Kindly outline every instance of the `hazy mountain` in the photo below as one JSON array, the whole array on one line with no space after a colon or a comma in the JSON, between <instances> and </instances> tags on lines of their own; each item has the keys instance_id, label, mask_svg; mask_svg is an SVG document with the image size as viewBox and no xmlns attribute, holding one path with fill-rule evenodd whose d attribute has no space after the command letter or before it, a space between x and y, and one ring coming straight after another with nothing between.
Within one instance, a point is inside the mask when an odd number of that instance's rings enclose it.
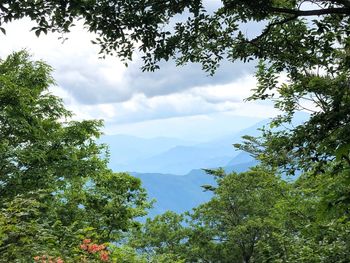
<instances>
[{"instance_id":1,"label":"hazy mountain","mask_svg":"<svg viewBox=\"0 0 350 263\"><path fill-rule=\"evenodd\" d=\"M193 169L218 167L223 165L231 159L233 155L236 155L234 148L231 145L230 148L231 154L223 149L218 151L210 147L204 148L197 146L177 146L162 153L147 159L141 160L138 164L134 166L136 171L149 172L170 173L175 174L182 175L187 173Z\"/></svg>"},{"instance_id":2,"label":"hazy mountain","mask_svg":"<svg viewBox=\"0 0 350 263\"><path fill-rule=\"evenodd\" d=\"M253 136L258 135L257 129L269 121L265 120L256 124L249 128L234 134L203 143L197 143L182 141L178 139L164 137L160 138L146 139L123 135L103 136L100 141L109 145L111 154L110 167L116 171L126 171L140 173L158 173L184 175L194 169L222 167L227 165L230 160L238 154L238 153L232 145L233 144L241 141L241 136L248 134Z\"/></svg>"},{"instance_id":3,"label":"hazy mountain","mask_svg":"<svg viewBox=\"0 0 350 263\"><path fill-rule=\"evenodd\" d=\"M191 210L195 207L205 202L209 201L212 196L212 193L208 191L204 191L201 186L206 185L216 185L213 176L207 174L202 170L196 169L183 176L179 175L152 173L131 173L136 177L141 178L143 186L147 191L150 199L155 199L156 201L154 208L150 210L149 216L151 217L163 213L168 210L174 211L180 213ZM255 164L249 161L245 163L241 163L231 167L226 168L231 171L242 172L247 170Z\"/></svg>"},{"instance_id":4,"label":"hazy mountain","mask_svg":"<svg viewBox=\"0 0 350 263\"><path fill-rule=\"evenodd\" d=\"M198 143L188 142L177 139L161 137L162 138L146 139L123 135L105 136L100 140L110 145L111 158L110 167L116 171L131 171L133 175L141 179L144 187L147 191L150 198L158 201L150 212L150 217L170 210L181 213L190 210L202 203L208 201L211 197L211 192L203 192L202 185L215 184L213 177L207 174L201 169L206 168L214 168L223 167L226 172L242 172L257 164L257 161L252 158L248 153L236 151L232 144L241 142L241 136L246 135L257 136L262 132L257 129L269 123L269 120L264 120L252 126L237 133L204 143ZM296 125L306 120L309 115L300 112L295 119L293 125Z\"/></svg>"},{"instance_id":5,"label":"hazy mountain","mask_svg":"<svg viewBox=\"0 0 350 263\"><path fill-rule=\"evenodd\" d=\"M171 210L180 213L190 210L198 205L207 201L211 198L212 194L209 192L204 192L201 186L207 184L213 185L215 183L212 177L201 171L201 172L195 175L186 175L182 176L176 175L149 173L143 174L137 173L133 173L133 175L141 179L144 187L147 191L149 198L157 200L154 207L150 212L150 216L163 213L168 210Z\"/></svg>"},{"instance_id":6,"label":"hazy mountain","mask_svg":"<svg viewBox=\"0 0 350 263\"><path fill-rule=\"evenodd\" d=\"M137 168L139 163L143 160L151 157L161 153L179 145L192 145L196 143L174 138L163 137L149 138L141 138L133 136L119 134L117 135L105 135L101 137L100 142L108 145L110 153L110 160L109 167L115 171L141 171Z\"/></svg>"}]
</instances>

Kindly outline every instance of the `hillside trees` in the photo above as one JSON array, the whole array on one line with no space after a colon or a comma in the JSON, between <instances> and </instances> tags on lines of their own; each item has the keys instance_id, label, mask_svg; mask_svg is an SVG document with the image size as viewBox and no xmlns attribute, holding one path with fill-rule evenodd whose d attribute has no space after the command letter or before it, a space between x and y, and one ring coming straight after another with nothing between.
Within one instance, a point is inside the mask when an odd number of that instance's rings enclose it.
<instances>
[{"instance_id":1,"label":"hillside trees","mask_svg":"<svg viewBox=\"0 0 350 263\"><path fill-rule=\"evenodd\" d=\"M350 222L347 215L348 205L341 202L337 205L333 205L328 202L329 195L333 195L339 189L348 187L348 181L342 181L328 174L320 178L314 178L304 175L292 182L286 182L274 171L261 167L257 167L246 172L225 174L222 170L212 171L217 181L217 186L209 188L213 193L213 198L208 202L201 205L185 215L178 215L172 212L167 212L152 219L148 219L141 229L129 237L129 245L135 249L150 262L240 262L245 263L278 262L302 263L349 262L349 244Z\"/></svg>"},{"instance_id":2,"label":"hillside trees","mask_svg":"<svg viewBox=\"0 0 350 263\"><path fill-rule=\"evenodd\" d=\"M1 262L30 262L34 255L50 253L65 257L74 255L76 248L83 238L92 237L99 242L114 242L120 239L123 233L137 225L134 218L145 214L144 208L148 207L145 191L140 187L141 181L125 173L113 173L107 166L105 146L97 144L96 139L100 134L101 121L69 121L70 113L64 107L61 100L49 93L48 87L54 84L51 74L52 69L42 61L32 61L26 50L12 54L0 63L0 227L0 246Z\"/></svg>"},{"instance_id":3,"label":"hillside trees","mask_svg":"<svg viewBox=\"0 0 350 263\"><path fill-rule=\"evenodd\" d=\"M130 246L134 248L142 255L144 255L148 262L155 262L159 263L164 262L185 262L188 251L192 249L187 242L189 234L190 233L188 228L184 227L185 221L185 216L177 214L168 210L164 214L156 216L152 219L149 217L143 225L141 229L133 232L129 239Z\"/></svg>"},{"instance_id":4,"label":"hillside trees","mask_svg":"<svg viewBox=\"0 0 350 263\"><path fill-rule=\"evenodd\" d=\"M283 224L281 220L277 225L273 218L277 204L282 201L289 192L290 186L269 171L257 168L248 172L239 174L233 173L227 175L222 171L216 171L215 175L217 182L217 186L212 188L214 195L210 201L194 209L192 213L186 215L178 215L172 212L167 212L152 219L148 219L139 232L130 237L130 245L136 248L141 253L148 256L148 262L260 262L264 262L258 258L263 243L265 246L271 242L272 233L280 231L279 224Z\"/></svg>"},{"instance_id":5,"label":"hillside trees","mask_svg":"<svg viewBox=\"0 0 350 263\"><path fill-rule=\"evenodd\" d=\"M207 203L196 208L192 216L194 228L196 233L196 225L204 226L204 229L209 229L206 241L208 245L213 246L212 251L215 251L213 258L209 258L201 247L201 243L195 245L207 257L203 257L203 261L216 262L253 262L257 260L258 243L268 243L269 236L275 230L275 226L271 216L274 211L276 203L281 200L288 191L288 186L273 173L262 169L255 169L241 174L233 173L226 175L222 172L215 173L218 185L214 191L214 197ZM193 238L199 242L204 242L205 239L198 238L194 233ZM197 256L202 257L199 253Z\"/></svg>"}]
</instances>

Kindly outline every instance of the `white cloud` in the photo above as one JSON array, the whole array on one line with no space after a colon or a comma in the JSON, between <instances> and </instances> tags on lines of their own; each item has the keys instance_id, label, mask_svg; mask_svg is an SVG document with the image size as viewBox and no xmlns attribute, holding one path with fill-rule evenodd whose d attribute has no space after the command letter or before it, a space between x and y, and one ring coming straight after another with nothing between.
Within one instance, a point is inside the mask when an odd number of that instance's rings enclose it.
<instances>
[{"instance_id":1,"label":"white cloud","mask_svg":"<svg viewBox=\"0 0 350 263\"><path fill-rule=\"evenodd\" d=\"M129 100L136 94L143 94L147 97L152 97L172 94L187 90L197 86L225 84L229 83L252 71L254 64L223 62L221 67L213 77L208 77L206 73L201 70L201 66L193 63L183 67L176 67L174 61L161 63L161 69L155 72L141 72L140 68L142 63L136 54L134 61L130 62L127 69L116 57L108 57L104 59L98 59L99 47L89 42L95 37L83 29L82 25L78 25L72 29L71 33L66 35L67 39L63 44L58 34L41 35L38 39L30 29L34 24L27 20L21 20L5 25L7 36L1 36L2 46L0 54L3 57L14 51L26 48L33 53L35 58L45 60L55 69L54 76L58 84L80 103L85 104L116 103Z\"/></svg>"},{"instance_id":2,"label":"white cloud","mask_svg":"<svg viewBox=\"0 0 350 263\"><path fill-rule=\"evenodd\" d=\"M213 85L193 88L173 94L148 97L143 94L136 94L130 99L124 102L112 103L105 103L93 105L82 104L68 96L62 89L58 89L58 94L64 98L69 108L76 113L77 118L90 116L92 118L105 119L107 125L111 125L140 122L152 120L191 116L195 116L219 113L230 113L234 115L261 118L273 116L277 114L276 110L269 104L249 103L242 101L250 95L251 89L255 87L256 82L254 76L248 75L229 84L221 85Z\"/></svg>"},{"instance_id":3,"label":"white cloud","mask_svg":"<svg viewBox=\"0 0 350 263\"><path fill-rule=\"evenodd\" d=\"M42 59L48 62L54 69L54 77L59 85L50 89L53 93L63 98L68 108L74 112L76 119L104 119L106 124L106 131L120 133L120 131L143 134L146 130L154 135L173 134L193 135L200 130L203 135L219 134L221 130L232 130L243 125L244 119L240 119L241 125L231 125L230 120L243 116L255 119L265 118L277 114L272 106L253 103L246 104L242 100L250 95L250 90L257 84L252 74L254 64L224 62L220 69L214 77L209 77L201 69L200 65L191 64L180 68L176 67L174 62L161 63L161 70L153 73L142 73L140 69L141 63L137 58L127 68L116 58L109 57L103 60L98 59L98 47L90 43L94 36L85 32L80 25L74 28L64 43L58 39L61 35L55 34L42 35L38 39L30 29L32 25L30 21L24 20L5 25L7 36L0 36L2 44L0 56L4 57L14 51L26 48L33 54L35 59Z\"/></svg>"},{"instance_id":4,"label":"white cloud","mask_svg":"<svg viewBox=\"0 0 350 263\"><path fill-rule=\"evenodd\" d=\"M198 87L191 89L191 93L196 94L194 95L200 96L209 102L215 103L228 102L226 101L235 102L241 102L245 99L251 94L251 90L256 87L256 81L253 75L248 74L233 82L222 85L210 85L202 87Z\"/></svg>"}]
</instances>

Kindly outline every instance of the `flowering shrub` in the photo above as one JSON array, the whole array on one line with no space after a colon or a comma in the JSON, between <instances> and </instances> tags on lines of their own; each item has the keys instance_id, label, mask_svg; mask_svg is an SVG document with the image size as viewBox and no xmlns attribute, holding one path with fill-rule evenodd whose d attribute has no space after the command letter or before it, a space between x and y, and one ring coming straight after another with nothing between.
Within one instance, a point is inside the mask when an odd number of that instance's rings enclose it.
<instances>
[{"instance_id":1,"label":"flowering shrub","mask_svg":"<svg viewBox=\"0 0 350 263\"><path fill-rule=\"evenodd\" d=\"M84 253L85 258L90 258L95 255L97 255L101 262L108 262L109 260L109 253L106 248L106 246L102 244L98 244L92 243L93 242L89 239L84 239L82 245L81 243L80 248L86 253ZM95 257L92 258L96 258L96 256Z\"/></svg>"},{"instance_id":2,"label":"flowering shrub","mask_svg":"<svg viewBox=\"0 0 350 263\"><path fill-rule=\"evenodd\" d=\"M109 252L104 244L97 244L92 242L91 239L84 239L82 243L79 247L82 251L80 252L84 253L80 256L79 261L85 263L90 262L88 263L97 262L109 262L110 258L109 256ZM41 255L43 256L35 256L34 258L34 262L43 263L65 263L64 260L59 257L53 257L45 255Z\"/></svg>"}]
</instances>

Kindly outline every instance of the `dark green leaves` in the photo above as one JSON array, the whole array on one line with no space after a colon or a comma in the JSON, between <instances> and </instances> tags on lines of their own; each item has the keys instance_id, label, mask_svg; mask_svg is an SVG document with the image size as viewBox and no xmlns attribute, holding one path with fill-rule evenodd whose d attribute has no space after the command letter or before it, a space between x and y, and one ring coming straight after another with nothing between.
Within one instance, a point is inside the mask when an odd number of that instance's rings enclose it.
<instances>
[{"instance_id":1,"label":"dark green leaves","mask_svg":"<svg viewBox=\"0 0 350 263\"><path fill-rule=\"evenodd\" d=\"M206 7L202 0L180 1L132 1L120 0L116 1L29 1L24 2L6 1L1 4L0 24L27 17L38 24L32 29L38 37L41 33L54 32L68 33L76 20L82 20L87 30L98 34L98 38L94 42L100 46L102 55L117 55L123 60L132 60L132 54L138 49L143 53L144 65L143 70L157 70L159 61L175 58L180 65L189 62L197 62L203 64L203 69L213 74L218 67L222 59L249 61L254 58L268 59L278 61L280 67L286 67L286 60L303 61L318 57L320 51L330 53L333 49L333 43L345 43L347 39L346 30L347 18L350 13L349 6L343 1L306 1L312 6L311 10L303 9L305 1L247 1L235 0L225 1L215 10L206 11ZM267 26L251 40L239 26L250 22L259 22ZM313 20L313 24L305 21L304 17L319 15L318 19Z\"/></svg>"}]
</instances>

